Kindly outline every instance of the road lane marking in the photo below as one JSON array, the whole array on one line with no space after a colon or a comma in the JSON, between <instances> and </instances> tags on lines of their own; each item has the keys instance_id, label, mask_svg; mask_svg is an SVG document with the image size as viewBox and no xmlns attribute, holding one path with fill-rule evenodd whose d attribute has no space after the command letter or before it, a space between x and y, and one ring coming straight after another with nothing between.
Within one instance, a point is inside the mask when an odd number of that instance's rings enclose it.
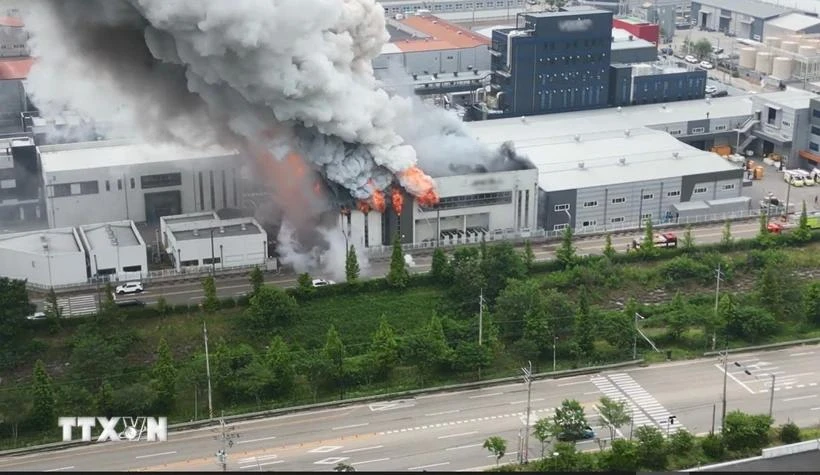
<instances>
[{"instance_id":1,"label":"road lane marking","mask_svg":"<svg viewBox=\"0 0 820 475\"><path fill-rule=\"evenodd\" d=\"M557 386L560 387L570 386L582 384L588 384L592 381L586 380L585 381L581 381L569 383L558 384Z\"/></svg>"},{"instance_id":2,"label":"road lane marking","mask_svg":"<svg viewBox=\"0 0 820 475\"><path fill-rule=\"evenodd\" d=\"M348 460L350 458L348 457L330 457L314 462L314 464L327 465L331 465L343 462L344 460Z\"/></svg>"},{"instance_id":3,"label":"road lane marking","mask_svg":"<svg viewBox=\"0 0 820 475\"><path fill-rule=\"evenodd\" d=\"M454 410L444 411L435 413L425 414L425 417L428 417L437 416L450 414L457 413L461 410L457 409L456 409Z\"/></svg>"},{"instance_id":4,"label":"road lane marking","mask_svg":"<svg viewBox=\"0 0 820 475\"><path fill-rule=\"evenodd\" d=\"M352 428L363 427L369 425L369 421L364 423L354 424L342 426L335 427L331 428L332 431L348 429Z\"/></svg>"},{"instance_id":5,"label":"road lane marking","mask_svg":"<svg viewBox=\"0 0 820 475\"><path fill-rule=\"evenodd\" d=\"M496 393L483 394L479 395L469 396L469 399L475 399L480 398L491 397L505 394L502 392L498 392Z\"/></svg>"},{"instance_id":6,"label":"road lane marking","mask_svg":"<svg viewBox=\"0 0 820 475\"><path fill-rule=\"evenodd\" d=\"M277 455L273 454L271 455L266 455L241 459L237 462L241 465L241 464L245 464L254 463L258 461L265 461L274 459L278 457Z\"/></svg>"},{"instance_id":7,"label":"road lane marking","mask_svg":"<svg viewBox=\"0 0 820 475\"><path fill-rule=\"evenodd\" d=\"M334 451L343 448L343 446L321 446L316 448L309 451L309 452L314 453L326 453Z\"/></svg>"},{"instance_id":8,"label":"road lane marking","mask_svg":"<svg viewBox=\"0 0 820 475\"><path fill-rule=\"evenodd\" d=\"M448 451L459 450L469 448L480 447L484 444L478 443L480 444L473 444L455 447L447 448L446 451Z\"/></svg>"},{"instance_id":9,"label":"road lane marking","mask_svg":"<svg viewBox=\"0 0 820 475\"><path fill-rule=\"evenodd\" d=\"M714 365L719 371L724 372L734 381L746 390L751 394L755 394L755 392L747 386L736 377L730 372L725 372L721 364L714 364Z\"/></svg>"},{"instance_id":10,"label":"road lane marking","mask_svg":"<svg viewBox=\"0 0 820 475\"><path fill-rule=\"evenodd\" d=\"M244 444L257 442L264 441L272 440L277 438L277 436L272 436L268 437L265 437L261 438L244 440L236 442L238 444Z\"/></svg>"},{"instance_id":11,"label":"road lane marking","mask_svg":"<svg viewBox=\"0 0 820 475\"><path fill-rule=\"evenodd\" d=\"M792 357L796 357L812 355L815 353L812 351L808 352L803 352L791 354L788 356Z\"/></svg>"},{"instance_id":12,"label":"road lane marking","mask_svg":"<svg viewBox=\"0 0 820 475\"><path fill-rule=\"evenodd\" d=\"M439 435L438 439L444 439L458 437L472 435L479 433L476 431L471 431L473 432L460 433L456 434L452 434L440 436Z\"/></svg>"},{"instance_id":13,"label":"road lane marking","mask_svg":"<svg viewBox=\"0 0 820 475\"><path fill-rule=\"evenodd\" d=\"M798 397L788 398L781 400L784 402L788 402L802 400L809 399L817 397L817 393L812 395L802 396Z\"/></svg>"},{"instance_id":14,"label":"road lane marking","mask_svg":"<svg viewBox=\"0 0 820 475\"><path fill-rule=\"evenodd\" d=\"M246 470L249 469L256 469L265 466L277 464L284 463L284 460L277 460L275 461L268 462L262 463L254 463L249 465L241 466L240 465L240 469Z\"/></svg>"},{"instance_id":15,"label":"road lane marking","mask_svg":"<svg viewBox=\"0 0 820 475\"><path fill-rule=\"evenodd\" d=\"M820 407L817 407L809 409L812 411L816 411L820 410Z\"/></svg>"},{"instance_id":16,"label":"road lane marking","mask_svg":"<svg viewBox=\"0 0 820 475\"><path fill-rule=\"evenodd\" d=\"M57 471L70 470L76 468L73 466L66 466L68 467L64 467L47 470L43 470L46 472L52 472Z\"/></svg>"},{"instance_id":17,"label":"road lane marking","mask_svg":"<svg viewBox=\"0 0 820 475\"><path fill-rule=\"evenodd\" d=\"M375 445L377 446L372 446L360 448L346 450L341 452L346 454L349 453L354 453L369 450L382 448L385 446L381 445Z\"/></svg>"},{"instance_id":18,"label":"road lane marking","mask_svg":"<svg viewBox=\"0 0 820 475\"><path fill-rule=\"evenodd\" d=\"M361 465L366 464L380 462L384 461L388 461L391 459L389 458L379 458L381 459L376 459L363 461L352 463L350 464L353 466Z\"/></svg>"},{"instance_id":19,"label":"road lane marking","mask_svg":"<svg viewBox=\"0 0 820 475\"><path fill-rule=\"evenodd\" d=\"M513 401L508 404L514 405L512 404L520 404L527 403L527 400L521 400L519 401ZM531 402L537 402L542 401L545 399L543 398L535 398L537 399L532 399Z\"/></svg>"},{"instance_id":20,"label":"road lane marking","mask_svg":"<svg viewBox=\"0 0 820 475\"><path fill-rule=\"evenodd\" d=\"M418 470L437 467L448 465L451 463L449 462L443 462L441 463L433 464L415 467L408 468L407 470L410 471Z\"/></svg>"},{"instance_id":21,"label":"road lane marking","mask_svg":"<svg viewBox=\"0 0 820 475\"><path fill-rule=\"evenodd\" d=\"M137 456L134 458L139 459L154 457L168 455L176 454L178 452L176 451L168 451L170 452L165 452L153 454L143 455Z\"/></svg>"}]
</instances>

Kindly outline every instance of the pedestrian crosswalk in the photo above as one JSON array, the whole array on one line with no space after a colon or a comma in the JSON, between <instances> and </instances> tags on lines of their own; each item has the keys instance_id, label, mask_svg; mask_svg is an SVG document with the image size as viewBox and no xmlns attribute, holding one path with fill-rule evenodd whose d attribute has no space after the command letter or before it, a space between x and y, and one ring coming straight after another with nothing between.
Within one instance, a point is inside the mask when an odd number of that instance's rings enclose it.
<instances>
[{"instance_id":1,"label":"pedestrian crosswalk","mask_svg":"<svg viewBox=\"0 0 820 475\"><path fill-rule=\"evenodd\" d=\"M654 425L652 421L631 401L609 381L606 377L599 376L593 378L592 381L599 390L606 396L615 401L624 402L627 410L635 427L650 425Z\"/></svg>"},{"instance_id":2,"label":"pedestrian crosswalk","mask_svg":"<svg viewBox=\"0 0 820 475\"><path fill-rule=\"evenodd\" d=\"M66 297L58 297L57 302L58 307L61 308L63 317L69 317L96 314L98 311L98 307L97 296L94 294L88 294L84 295L78 295ZM45 306L48 307L48 303L46 302Z\"/></svg>"},{"instance_id":3,"label":"pedestrian crosswalk","mask_svg":"<svg viewBox=\"0 0 820 475\"><path fill-rule=\"evenodd\" d=\"M672 414L666 409L648 392L642 387L630 376L624 373L608 375L610 379L633 401L644 411L648 414L657 425L665 432L673 433L682 430L686 429L680 422L676 420L670 425L670 417Z\"/></svg>"}]
</instances>

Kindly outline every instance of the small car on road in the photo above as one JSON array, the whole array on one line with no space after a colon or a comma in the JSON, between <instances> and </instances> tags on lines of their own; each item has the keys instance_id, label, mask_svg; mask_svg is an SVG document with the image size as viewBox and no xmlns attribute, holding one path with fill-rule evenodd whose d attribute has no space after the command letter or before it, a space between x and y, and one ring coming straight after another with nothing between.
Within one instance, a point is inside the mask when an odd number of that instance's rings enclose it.
<instances>
[{"instance_id":1,"label":"small car on road","mask_svg":"<svg viewBox=\"0 0 820 475\"><path fill-rule=\"evenodd\" d=\"M335 282L331 280L317 279L313 279L312 281L312 285L314 288L327 286L329 285L333 285L336 283Z\"/></svg>"},{"instance_id":2,"label":"small car on road","mask_svg":"<svg viewBox=\"0 0 820 475\"><path fill-rule=\"evenodd\" d=\"M130 282L116 287L115 293L119 295L135 293L140 293L144 291L143 285L139 282Z\"/></svg>"}]
</instances>

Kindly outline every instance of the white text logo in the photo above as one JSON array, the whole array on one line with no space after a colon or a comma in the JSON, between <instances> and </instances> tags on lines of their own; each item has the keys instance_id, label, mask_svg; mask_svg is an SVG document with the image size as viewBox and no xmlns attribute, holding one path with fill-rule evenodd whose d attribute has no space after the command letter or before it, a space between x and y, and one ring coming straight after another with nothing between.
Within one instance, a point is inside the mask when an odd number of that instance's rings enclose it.
<instances>
[{"instance_id":1,"label":"white text logo","mask_svg":"<svg viewBox=\"0 0 820 475\"><path fill-rule=\"evenodd\" d=\"M63 431L63 442L72 441L73 428L77 427L81 428L81 441L91 441L92 429L98 422L102 430L96 442L113 441L167 441L167 417L114 417L110 418L100 417L58 417L58 425Z\"/></svg>"}]
</instances>

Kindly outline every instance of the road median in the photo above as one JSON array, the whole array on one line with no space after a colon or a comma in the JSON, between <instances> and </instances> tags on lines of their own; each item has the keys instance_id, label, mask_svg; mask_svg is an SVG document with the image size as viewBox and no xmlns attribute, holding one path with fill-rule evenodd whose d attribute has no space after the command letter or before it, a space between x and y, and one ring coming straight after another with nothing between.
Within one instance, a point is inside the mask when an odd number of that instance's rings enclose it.
<instances>
[{"instance_id":1,"label":"road median","mask_svg":"<svg viewBox=\"0 0 820 475\"><path fill-rule=\"evenodd\" d=\"M337 408L375 402L413 397L427 394L451 392L489 387L521 381L520 376L512 376L503 378L412 390L354 398L350 399L289 407L223 417L226 423L242 422L268 418L294 413L331 408ZM608 370L640 365L645 360L640 359L630 361L591 367L540 373L533 375L533 379L557 379L595 373ZM87 445L94 445L94 442L73 441L54 443L8 450L0 452L0 457L18 456L36 453L47 452ZM168 432L177 432L198 429L212 426L218 423L218 419L207 419L198 421L168 425Z\"/></svg>"},{"instance_id":2,"label":"road median","mask_svg":"<svg viewBox=\"0 0 820 475\"><path fill-rule=\"evenodd\" d=\"M718 351L712 351L704 353L703 356L707 357L712 356L717 356L724 353L728 353L730 354L761 350L772 350L786 348L794 346L800 346L810 344L815 344L820 343L820 337L814 338L797 340L793 340L785 342L775 343L763 345L744 347Z\"/></svg>"}]
</instances>

